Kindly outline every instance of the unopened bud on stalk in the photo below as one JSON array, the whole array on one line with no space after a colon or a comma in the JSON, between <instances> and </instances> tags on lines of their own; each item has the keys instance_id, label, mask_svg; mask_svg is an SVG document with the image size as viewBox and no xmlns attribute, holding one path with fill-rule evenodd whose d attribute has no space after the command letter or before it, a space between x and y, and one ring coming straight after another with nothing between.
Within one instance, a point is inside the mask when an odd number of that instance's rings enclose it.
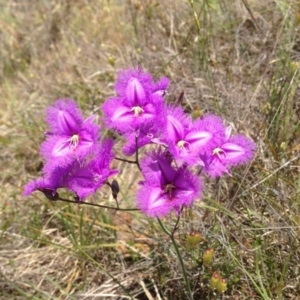
<instances>
[{"instance_id":1,"label":"unopened bud on stalk","mask_svg":"<svg viewBox=\"0 0 300 300\"><path fill-rule=\"evenodd\" d=\"M224 293L227 289L227 280L225 278L221 278L218 282L216 288L219 293Z\"/></svg>"},{"instance_id":2,"label":"unopened bud on stalk","mask_svg":"<svg viewBox=\"0 0 300 300\"><path fill-rule=\"evenodd\" d=\"M188 236L187 237L187 245L189 249L194 249L198 246L202 239L202 237L200 233L198 232L190 232Z\"/></svg>"},{"instance_id":3,"label":"unopened bud on stalk","mask_svg":"<svg viewBox=\"0 0 300 300\"><path fill-rule=\"evenodd\" d=\"M43 188L45 189L40 189L41 192L46 196L48 200L54 201L59 200L59 195L56 191L49 189Z\"/></svg>"},{"instance_id":4,"label":"unopened bud on stalk","mask_svg":"<svg viewBox=\"0 0 300 300\"><path fill-rule=\"evenodd\" d=\"M108 58L108 62L111 66L115 66L115 64L116 58L113 56L109 56Z\"/></svg>"},{"instance_id":5,"label":"unopened bud on stalk","mask_svg":"<svg viewBox=\"0 0 300 300\"><path fill-rule=\"evenodd\" d=\"M114 199L117 200L117 196L120 191L120 188L118 182L114 179L111 184L110 186L111 188L112 194Z\"/></svg>"},{"instance_id":6,"label":"unopened bud on stalk","mask_svg":"<svg viewBox=\"0 0 300 300\"><path fill-rule=\"evenodd\" d=\"M212 276L210 281L210 285L212 289L216 289L220 280L222 280L222 278L219 271L215 271L217 272L214 272Z\"/></svg>"},{"instance_id":7,"label":"unopened bud on stalk","mask_svg":"<svg viewBox=\"0 0 300 300\"><path fill-rule=\"evenodd\" d=\"M210 248L206 250L203 254L203 264L208 267L209 266L212 264L214 256L214 249L212 248Z\"/></svg>"}]
</instances>

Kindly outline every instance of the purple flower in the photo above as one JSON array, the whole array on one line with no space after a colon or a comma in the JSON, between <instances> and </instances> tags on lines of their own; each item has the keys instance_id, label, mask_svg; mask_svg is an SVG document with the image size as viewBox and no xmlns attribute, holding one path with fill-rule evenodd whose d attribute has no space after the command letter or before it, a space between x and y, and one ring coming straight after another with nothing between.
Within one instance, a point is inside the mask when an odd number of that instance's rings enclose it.
<instances>
[{"instance_id":1,"label":"purple flower","mask_svg":"<svg viewBox=\"0 0 300 300\"><path fill-rule=\"evenodd\" d=\"M57 187L55 187L51 184L52 183L46 180L48 179L42 178L38 178L38 179L30 181L24 188L23 193L24 196L27 196L34 192L38 190L42 192L46 191L51 195L54 197L55 197Z\"/></svg>"},{"instance_id":2,"label":"purple flower","mask_svg":"<svg viewBox=\"0 0 300 300\"><path fill-rule=\"evenodd\" d=\"M47 110L47 121L51 130L46 133L46 140L42 143L41 152L46 160L51 160L52 167L59 166L65 166L71 163L76 159L82 159L94 152L97 146L97 141L100 127L94 123L95 116L91 116L84 120L79 109L74 101L70 99L58 99L56 103Z\"/></svg>"},{"instance_id":3,"label":"purple flower","mask_svg":"<svg viewBox=\"0 0 300 300\"><path fill-rule=\"evenodd\" d=\"M141 184L141 187L137 194L137 206L147 215L153 217L165 216L167 214L172 210L179 212L183 206L190 206L201 195L202 183L200 179L185 168L176 168L172 166L170 158L165 151L163 153L161 149L150 153L141 162L142 173L145 179Z\"/></svg>"},{"instance_id":4,"label":"purple flower","mask_svg":"<svg viewBox=\"0 0 300 300\"><path fill-rule=\"evenodd\" d=\"M107 126L122 133L138 131L142 125L146 126L163 118L163 97L168 84L168 78L162 78L158 83L154 83L151 75L150 74L139 69L128 69L120 72L115 87L118 97L112 97L105 102L102 107L104 114L104 120Z\"/></svg>"},{"instance_id":5,"label":"purple flower","mask_svg":"<svg viewBox=\"0 0 300 300\"><path fill-rule=\"evenodd\" d=\"M222 120L216 116L212 115L208 115L193 122L191 118L185 113L181 107L167 106L167 125L161 141L168 146L168 150L178 164L181 165L184 163L191 165L202 162L199 158L199 153L206 153L210 151L221 141L224 136L224 126Z\"/></svg>"},{"instance_id":6,"label":"purple flower","mask_svg":"<svg viewBox=\"0 0 300 300\"><path fill-rule=\"evenodd\" d=\"M57 193L57 189L61 188L65 188L73 192L78 196L79 200L82 200L88 196L95 193L107 180L110 176L115 175L119 171L110 169L109 166L114 156L112 152L112 148L113 144L112 140L106 140L99 145L95 157L90 160L81 162L77 160L70 165L64 168L60 166L50 168L46 165L43 170L44 176L38 179L30 182L24 187L24 195L28 195L37 190L42 192L47 195L53 195L54 198Z\"/></svg>"},{"instance_id":7,"label":"purple flower","mask_svg":"<svg viewBox=\"0 0 300 300\"><path fill-rule=\"evenodd\" d=\"M113 143L112 140L105 140L102 144L98 151L96 157L89 161L86 165L82 165L77 161L73 164L72 168L63 178L61 186L68 189L73 192L78 196L79 200L82 200L88 196L95 193L102 185L106 183L106 182L109 177L118 173L118 170L110 170L109 166L114 157L112 150Z\"/></svg>"},{"instance_id":8,"label":"purple flower","mask_svg":"<svg viewBox=\"0 0 300 300\"><path fill-rule=\"evenodd\" d=\"M80 201L92 194L107 181L108 177L117 173L118 171L109 169L109 165L114 156L112 152L113 142L110 140L99 142L99 126L93 123L95 118L92 116L84 120L82 116L81 112L74 101L69 99L59 99L56 103L47 110L47 119L50 129L46 134L46 140L42 143L41 152L45 160L42 177L30 182L25 186L23 194L28 195L37 190L43 192L49 199L54 200L58 197L57 190L60 188L65 188L75 193L78 197Z\"/></svg>"},{"instance_id":9,"label":"purple flower","mask_svg":"<svg viewBox=\"0 0 300 300\"><path fill-rule=\"evenodd\" d=\"M253 158L256 146L254 142L250 139L245 136L240 134L230 137L231 127L227 127L225 131L226 135L222 142L219 146L214 148L211 152L204 155L200 156L204 164L204 169L210 176L214 178L218 176L222 176L223 173L227 173L231 176L230 168L234 166L241 165L250 162Z\"/></svg>"},{"instance_id":10,"label":"purple flower","mask_svg":"<svg viewBox=\"0 0 300 300\"><path fill-rule=\"evenodd\" d=\"M44 166L43 171L43 176L34 180L30 181L24 188L23 194L24 196L28 196L29 195L35 191L40 191L47 195L51 198L52 197L54 198L57 194L57 189L61 187L61 183L63 176L67 173L69 168L65 168L57 167L56 168L51 170L51 172L47 172Z\"/></svg>"}]
</instances>

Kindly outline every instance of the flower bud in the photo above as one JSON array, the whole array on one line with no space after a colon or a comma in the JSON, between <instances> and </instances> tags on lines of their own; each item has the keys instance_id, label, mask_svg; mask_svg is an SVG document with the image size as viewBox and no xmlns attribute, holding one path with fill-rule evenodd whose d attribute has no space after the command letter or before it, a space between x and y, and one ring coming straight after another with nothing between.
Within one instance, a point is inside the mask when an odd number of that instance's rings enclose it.
<instances>
[{"instance_id":1,"label":"flower bud","mask_svg":"<svg viewBox=\"0 0 300 300\"><path fill-rule=\"evenodd\" d=\"M224 293L227 289L227 280L225 278L221 278L217 283L217 284L216 288L219 293Z\"/></svg>"},{"instance_id":2,"label":"flower bud","mask_svg":"<svg viewBox=\"0 0 300 300\"><path fill-rule=\"evenodd\" d=\"M44 188L39 190L46 196L48 200L54 201L59 200L59 195L56 191L51 189Z\"/></svg>"},{"instance_id":3,"label":"flower bud","mask_svg":"<svg viewBox=\"0 0 300 300\"><path fill-rule=\"evenodd\" d=\"M214 255L214 249L212 248L207 249L203 254L203 258L202 256L204 266L208 267L209 266L212 264Z\"/></svg>"},{"instance_id":4,"label":"flower bud","mask_svg":"<svg viewBox=\"0 0 300 300\"><path fill-rule=\"evenodd\" d=\"M202 237L200 233L198 232L190 232L190 233L187 237L187 245L189 249L194 249L198 246L202 239Z\"/></svg>"},{"instance_id":5,"label":"flower bud","mask_svg":"<svg viewBox=\"0 0 300 300\"><path fill-rule=\"evenodd\" d=\"M291 61L288 66L291 73L293 74L298 70L300 65L299 62L295 61Z\"/></svg>"},{"instance_id":6,"label":"flower bud","mask_svg":"<svg viewBox=\"0 0 300 300\"><path fill-rule=\"evenodd\" d=\"M111 188L112 194L114 199L117 200L117 196L120 191L120 188L118 183L117 180L114 179L111 184L110 186Z\"/></svg>"},{"instance_id":7,"label":"flower bud","mask_svg":"<svg viewBox=\"0 0 300 300\"><path fill-rule=\"evenodd\" d=\"M210 281L210 285L212 289L216 289L220 280L222 280L222 278L219 271L215 271L217 272L214 272L212 276Z\"/></svg>"},{"instance_id":8,"label":"flower bud","mask_svg":"<svg viewBox=\"0 0 300 300\"><path fill-rule=\"evenodd\" d=\"M108 59L108 63L112 66L114 67L115 66L115 62L116 60L114 56L109 56Z\"/></svg>"}]
</instances>

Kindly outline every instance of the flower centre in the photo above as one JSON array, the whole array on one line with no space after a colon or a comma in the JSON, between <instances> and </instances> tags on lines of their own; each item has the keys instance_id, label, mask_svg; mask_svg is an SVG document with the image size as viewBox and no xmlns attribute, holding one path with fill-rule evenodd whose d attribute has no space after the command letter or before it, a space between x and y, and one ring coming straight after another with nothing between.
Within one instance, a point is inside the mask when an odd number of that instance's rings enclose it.
<instances>
[{"instance_id":1,"label":"flower centre","mask_svg":"<svg viewBox=\"0 0 300 300\"><path fill-rule=\"evenodd\" d=\"M181 150L183 150L185 147L186 143L187 142L182 140L178 142L177 145L180 149Z\"/></svg>"},{"instance_id":2,"label":"flower centre","mask_svg":"<svg viewBox=\"0 0 300 300\"><path fill-rule=\"evenodd\" d=\"M176 188L173 184L169 183L170 184L166 184L163 191L164 193L168 194L170 201L173 197L173 193Z\"/></svg>"},{"instance_id":3,"label":"flower centre","mask_svg":"<svg viewBox=\"0 0 300 300\"><path fill-rule=\"evenodd\" d=\"M70 140L70 146L74 147L75 148L78 146L79 142L79 136L78 134L74 134L70 139L69 142Z\"/></svg>"},{"instance_id":4,"label":"flower centre","mask_svg":"<svg viewBox=\"0 0 300 300\"><path fill-rule=\"evenodd\" d=\"M213 155L217 155L215 156L220 157L220 154L225 152L224 151L224 150L220 148L215 148L213 151Z\"/></svg>"},{"instance_id":5,"label":"flower centre","mask_svg":"<svg viewBox=\"0 0 300 300\"><path fill-rule=\"evenodd\" d=\"M134 116L138 117L140 115L145 111L140 107L138 106L135 106L131 108L131 112L132 110L134 112Z\"/></svg>"}]
</instances>

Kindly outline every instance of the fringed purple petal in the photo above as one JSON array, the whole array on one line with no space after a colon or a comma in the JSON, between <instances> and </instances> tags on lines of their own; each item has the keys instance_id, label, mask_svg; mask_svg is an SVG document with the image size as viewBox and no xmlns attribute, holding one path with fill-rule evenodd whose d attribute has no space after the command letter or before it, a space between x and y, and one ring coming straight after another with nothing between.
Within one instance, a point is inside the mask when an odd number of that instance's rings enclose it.
<instances>
[{"instance_id":1,"label":"fringed purple petal","mask_svg":"<svg viewBox=\"0 0 300 300\"><path fill-rule=\"evenodd\" d=\"M225 173L229 174L230 176L230 171L227 166L223 164L217 156L213 156L209 157L207 155L207 157L203 159L205 165L204 169L206 173L207 173L213 178L220 177Z\"/></svg>"},{"instance_id":2,"label":"fringed purple petal","mask_svg":"<svg viewBox=\"0 0 300 300\"><path fill-rule=\"evenodd\" d=\"M132 77L129 81L126 88L126 97L127 103L131 106L140 106L144 105L147 97L144 89L142 85L137 78Z\"/></svg>"},{"instance_id":3,"label":"fringed purple petal","mask_svg":"<svg viewBox=\"0 0 300 300\"><path fill-rule=\"evenodd\" d=\"M198 154L202 154L211 153L212 149L223 143L226 139L225 134L226 129L223 123L222 119L214 115L207 115L202 118L195 120L193 126L193 130L189 134L188 138L190 143L195 146L194 148L198 150ZM198 140L196 139L198 135Z\"/></svg>"},{"instance_id":4,"label":"fringed purple petal","mask_svg":"<svg viewBox=\"0 0 300 300\"><path fill-rule=\"evenodd\" d=\"M38 179L30 181L30 182L26 184L23 191L23 195L26 196L30 195L31 194L35 191L40 189L41 188L45 188L46 186L46 185L43 178L38 178Z\"/></svg>"},{"instance_id":5,"label":"fringed purple petal","mask_svg":"<svg viewBox=\"0 0 300 300\"><path fill-rule=\"evenodd\" d=\"M140 164L142 169L142 173L144 177L147 182L151 182L153 184L165 185L168 182L172 182L176 175L176 171L171 165L170 158L166 155L168 154L161 149L150 152L142 159Z\"/></svg>"},{"instance_id":6,"label":"fringed purple petal","mask_svg":"<svg viewBox=\"0 0 300 300\"><path fill-rule=\"evenodd\" d=\"M166 142L168 144L175 144L179 141L184 139L185 137L186 131L191 127L192 123L191 119L188 115L184 113L183 109L180 107L173 106L169 105L165 109L167 116L167 122L165 130L163 134L163 138Z\"/></svg>"},{"instance_id":7,"label":"fringed purple petal","mask_svg":"<svg viewBox=\"0 0 300 300\"><path fill-rule=\"evenodd\" d=\"M133 99L131 97L127 98L127 93L128 85L134 78L138 84L140 89L141 86L144 91L145 97L144 95L143 99L147 98L150 93L151 95L152 89L152 75L139 69L126 69L128 70L123 70L119 72L115 86L115 89L117 93L118 97L126 99L125 101L128 101L128 105L132 105L131 99Z\"/></svg>"},{"instance_id":8,"label":"fringed purple petal","mask_svg":"<svg viewBox=\"0 0 300 300\"><path fill-rule=\"evenodd\" d=\"M83 165L79 162L75 161L70 171L66 175L63 179L62 186L72 191L82 200L90 195L94 194L100 187L104 185L109 177L114 175L118 173L118 170L111 170L109 166L114 156L112 152L113 142L112 140L104 140L99 146L97 151L97 155L91 160L87 164Z\"/></svg>"},{"instance_id":9,"label":"fringed purple petal","mask_svg":"<svg viewBox=\"0 0 300 300\"><path fill-rule=\"evenodd\" d=\"M81 112L78 107L75 101L71 99L58 99L54 104L54 105L49 107L46 112L47 116L47 121L49 125L50 130L53 134L66 135L71 135L78 131L78 127L79 128L83 122L83 118Z\"/></svg>"},{"instance_id":10,"label":"fringed purple petal","mask_svg":"<svg viewBox=\"0 0 300 300\"><path fill-rule=\"evenodd\" d=\"M224 152L224 163L230 164L231 165L235 165L244 164L249 162L253 159L256 147L255 143L249 138L241 134L239 134L229 138L227 142L222 145L222 149Z\"/></svg>"},{"instance_id":11,"label":"fringed purple petal","mask_svg":"<svg viewBox=\"0 0 300 300\"><path fill-rule=\"evenodd\" d=\"M102 109L104 116L103 120L105 124L108 128L116 130L120 132L120 133L124 133L130 130L131 128L131 121L133 118L133 113L131 112L129 107L125 106L121 100L117 98L110 98L102 105ZM121 118L119 122L119 117Z\"/></svg>"},{"instance_id":12,"label":"fringed purple petal","mask_svg":"<svg viewBox=\"0 0 300 300\"><path fill-rule=\"evenodd\" d=\"M152 217L162 217L168 214L172 210L173 206L173 204L169 201L167 197L161 195L161 189L158 187L154 187L151 185L147 185L147 184L142 186L142 188L138 191L137 196L137 207L147 215L147 216Z\"/></svg>"},{"instance_id":13,"label":"fringed purple petal","mask_svg":"<svg viewBox=\"0 0 300 300\"><path fill-rule=\"evenodd\" d=\"M162 77L158 82L154 84L153 91L152 91L153 93L162 97L165 95L169 84L169 79L166 77Z\"/></svg>"},{"instance_id":14,"label":"fringed purple petal","mask_svg":"<svg viewBox=\"0 0 300 300\"><path fill-rule=\"evenodd\" d=\"M46 161L47 165L51 166L51 169L55 169L58 165L59 166L65 167L71 164L74 159L73 153L70 147L69 146L68 138L55 135L52 136L48 136L46 140L41 144L41 151L40 151L43 157Z\"/></svg>"}]
</instances>

